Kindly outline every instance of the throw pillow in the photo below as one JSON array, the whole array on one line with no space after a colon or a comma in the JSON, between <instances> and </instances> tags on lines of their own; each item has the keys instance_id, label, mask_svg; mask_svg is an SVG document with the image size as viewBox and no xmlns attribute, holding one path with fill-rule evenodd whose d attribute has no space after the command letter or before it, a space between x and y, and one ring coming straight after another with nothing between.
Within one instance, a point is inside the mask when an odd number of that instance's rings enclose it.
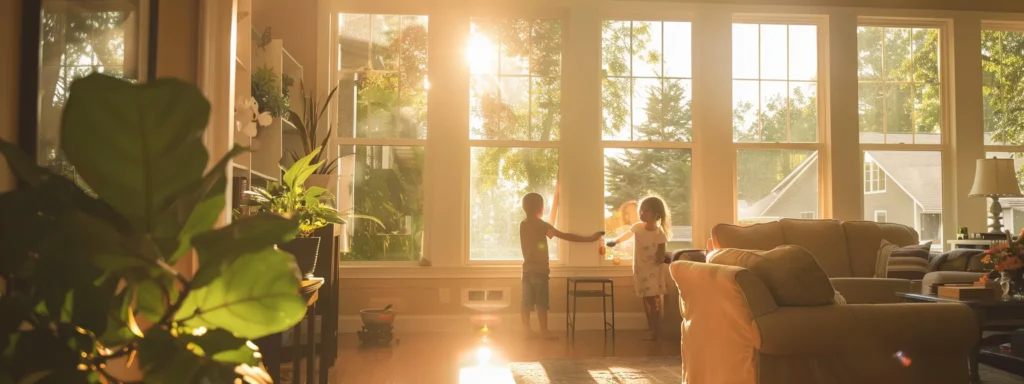
<instances>
[{"instance_id":1,"label":"throw pillow","mask_svg":"<svg viewBox=\"0 0 1024 384\"><path fill-rule=\"evenodd\" d=\"M930 254L932 242L928 241L921 244L902 247L893 250L890 257L915 257L928 260Z\"/></svg>"},{"instance_id":2,"label":"throw pillow","mask_svg":"<svg viewBox=\"0 0 1024 384\"><path fill-rule=\"evenodd\" d=\"M759 251L732 249L719 250L709 256L708 263L743 267L751 271L764 283L779 306L819 306L833 304L835 299L835 290L827 276L812 254L802 247L791 245L783 245L768 251Z\"/></svg>"},{"instance_id":3,"label":"throw pillow","mask_svg":"<svg viewBox=\"0 0 1024 384\"><path fill-rule=\"evenodd\" d=\"M876 259L875 272L874 278L887 278L889 260L894 250L898 248L897 246L882 238Z\"/></svg>"}]
</instances>

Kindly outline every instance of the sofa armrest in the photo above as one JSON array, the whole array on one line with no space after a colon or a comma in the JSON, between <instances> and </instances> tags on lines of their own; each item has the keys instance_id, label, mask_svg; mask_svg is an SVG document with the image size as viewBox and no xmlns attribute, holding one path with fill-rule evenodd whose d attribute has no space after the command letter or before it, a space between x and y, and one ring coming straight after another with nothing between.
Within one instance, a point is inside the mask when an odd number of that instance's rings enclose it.
<instances>
[{"instance_id":1,"label":"sofa armrest","mask_svg":"<svg viewBox=\"0 0 1024 384\"><path fill-rule=\"evenodd\" d=\"M969 307L956 303L899 303L895 304L854 304L811 307L783 307L755 319L761 338L760 353L775 355L848 355L904 352L913 359L913 352L940 353L961 353L965 356L978 340L979 334L977 321Z\"/></svg>"},{"instance_id":2,"label":"sofa armrest","mask_svg":"<svg viewBox=\"0 0 1024 384\"><path fill-rule=\"evenodd\" d=\"M899 301L895 293L906 292L911 292L911 284L910 280L903 279L883 278L829 278L833 286L845 299L848 304L865 304L894 303Z\"/></svg>"},{"instance_id":3,"label":"sofa armrest","mask_svg":"<svg viewBox=\"0 0 1024 384\"><path fill-rule=\"evenodd\" d=\"M939 271L927 273L923 278L920 291L923 294L931 294L934 286L938 284L954 284L959 283L968 284L979 280L986 273L980 272Z\"/></svg>"}]
</instances>

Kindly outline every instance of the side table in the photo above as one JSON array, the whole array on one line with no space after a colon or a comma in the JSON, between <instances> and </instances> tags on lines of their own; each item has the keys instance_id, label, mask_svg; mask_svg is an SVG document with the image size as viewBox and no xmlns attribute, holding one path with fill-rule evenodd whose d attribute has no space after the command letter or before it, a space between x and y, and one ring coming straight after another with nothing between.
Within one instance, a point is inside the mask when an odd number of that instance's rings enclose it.
<instances>
[{"instance_id":1,"label":"side table","mask_svg":"<svg viewBox=\"0 0 1024 384\"><path fill-rule=\"evenodd\" d=\"M1004 332L1012 331L1019 328L1024 328L1024 300L960 300L944 298L933 295L928 295L916 293L898 293L896 294L903 302L961 303L971 308L978 321L980 333L987 331ZM980 380L978 368L979 361L985 360L986 364L992 358L997 358L999 354L985 347L995 344L1004 343L1007 339L1006 335L1001 334L985 337L983 334L979 334L979 342L971 352L969 360L969 366L971 379L976 382ZM1002 365L1000 362L992 365Z\"/></svg>"},{"instance_id":2,"label":"side table","mask_svg":"<svg viewBox=\"0 0 1024 384\"><path fill-rule=\"evenodd\" d=\"M263 356L263 362L274 383L281 382L281 365L285 360L284 356L290 351L292 356L292 368L291 383L316 383L315 371L317 360L315 332L316 304L319 298L319 290L324 284L324 278L315 278L308 280L301 280L299 293L306 299L306 316L292 328L291 346L286 349L283 345L283 334L281 333L267 336L256 341ZM306 346L303 350L302 334L301 329L304 321L308 332ZM301 380L302 376L301 363L304 358L306 362L306 381ZM320 369L326 369L322 363Z\"/></svg>"}]
</instances>

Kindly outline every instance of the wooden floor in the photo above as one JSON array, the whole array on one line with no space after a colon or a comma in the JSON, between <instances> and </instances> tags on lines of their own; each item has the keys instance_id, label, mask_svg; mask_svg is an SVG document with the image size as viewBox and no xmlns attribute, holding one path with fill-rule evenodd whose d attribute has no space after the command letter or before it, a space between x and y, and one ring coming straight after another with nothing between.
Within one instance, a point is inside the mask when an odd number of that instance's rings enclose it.
<instances>
[{"instance_id":1,"label":"wooden floor","mask_svg":"<svg viewBox=\"0 0 1024 384\"><path fill-rule=\"evenodd\" d=\"M396 334L397 342L390 348L359 348L356 334L344 334L340 336L340 349L338 361L332 373L332 383L374 384L381 383L416 384L457 384L460 369L477 363L477 351L484 344L482 334L469 332L465 334ZM656 342L641 341L642 333L638 331L617 331L615 346L605 341L601 331L577 331L575 343L567 343L564 333L558 334L559 340L525 340L518 334L489 334L487 338L495 363L499 365L506 362L525 362L548 358L589 358L613 356L624 357L679 356L679 342L664 341Z\"/></svg>"}]
</instances>

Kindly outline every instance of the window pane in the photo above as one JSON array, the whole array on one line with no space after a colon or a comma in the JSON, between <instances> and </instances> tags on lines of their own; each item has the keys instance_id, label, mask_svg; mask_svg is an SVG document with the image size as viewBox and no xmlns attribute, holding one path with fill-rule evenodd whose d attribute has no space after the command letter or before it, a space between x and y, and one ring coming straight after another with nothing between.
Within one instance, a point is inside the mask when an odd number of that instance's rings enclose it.
<instances>
[{"instance_id":1,"label":"window pane","mask_svg":"<svg viewBox=\"0 0 1024 384\"><path fill-rule=\"evenodd\" d=\"M691 123L690 102L692 94L691 81L690 23L680 22L634 22L604 22L603 27L603 67L605 71L602 94L604 124L603 134L604 140L691 141Z\"/></svg>"},{"instance_id":2,"label":"window pane","mask_svg":"<svg viewBox=\"0 0 1024 384\"><path fill-rule=\"evenodd\" d=\"M423 177L424 147L378 146L359 146L343 145L338 148L341 155L338 160L339 178L338 206L343 218L348 222L347 229L350 240L350 252L341 255L343 261L418 261L422 253L423 224ZM370 220L352 217L352 214L372 216L382 222L383 226Z\"/></svg>"},{"instance_id":3,"label":"window pane","mask_svg":"<svg viewBox=\"0 0 1024 384\"><path fill-rule=\"evenodd\" d=\"M780 218L800 218L802 212L813 212L815 217L820 217L818 209L818 167L816 151L798 150L738 150L737 156L737 204L739 223L744 224L776 220Z\"/></svg>"},{"instance_id":4,"label":"window pane","mask_svg":"<svg viewBox=\"0 0 1024 384\"><path fill-rule=\"evenodd\" d=\"M817 142L818 121L817 116L817 63L818 59L816 25L777 25L733 24L733 118L734 142L768 142L772 143ZM751 64L757 69L752 72Z\"/></svg>"},{"instance_id":5,"label":"window pane","mask_svg":"<svg viewBox=\"0 0 1024 384\"><path fill-rule=\"evenodd\" d=\"M417 16L342 14L339 18L339 46L341 71L337 94L339 118L338 138L403 138L426 139L427 91L429 87L427 79L427 16Z\"/></svg>"},{"instance_id":6,"label":"window pane","mask_svg":"<svg viewBox=\"0 0 1024 384\"><path fill-rule=\"evenodd\" d=\"M133 81L140 80L140 60L145 54L140 43L146 36L139 24L144 17L137 12L137 1L121 0L86 6L70 6L58 1L43 1L40 43L39 110L37 159L41 165L77 182L85 187L72 166L65 158L59 146L59 129L62 113L72 82L95 72Z\"/></svg>"},{"instance_id":7,"label":"window pane","mask_svg":"<svg viewBox=\"0 0 1024 384\"><path fill-rule=\"evenodd\" d=\"M558 154L556 149L476 147L471 149L470 186L470 260L522 260L519 238L519 224L524 218L520 200L526 193L533 192L541 194L545 199L544 219L548 220L558 172ZM550 240L549 251L552 259L557 259L557 240Z\"/></svg>"},{"instance_id":8,"label":"window pane","mask_svg":"<svg viewBox=\"0 0 1024 384\"><path fill-rule=\"evenodd\" d=\"M982 32L982 56L985 144L1024 145L1024 114L1020 114L1020 106L1024 104L1024 32L987 30Z\"/></svg>"},{"instance_id":9,"label":"window pane","mask_svg":"<svg viewBox=\"0 0 1024 384\"><path fill-rule=\"evenodd\" d=\"M865 162L874 163L877 167L877 185L865 185L865 190L876 189L876 193L864 194L864 220L875 220L875 211L886 211L886 222L903 224L918 230L922 241L933 241L933 246L942 247L942 196L941 153L936 151L865 151L864 156Z\"/></svg>"},{"instance_id":10,"label":"window pane","mask_svg":"<svg viewBox=\"0 0 1024 384\"><path fill-rule=\"evenodd\" d=\"M502 20L473 18L471 22L471 31L467 58L471 67L470 114L470 139L547 141L559 139L560 110L561 23L557 20Z\"/></svg>"},{"instance_id":11,"label":"window pane","mask_svg":"<svg viewBox=\"0 0 1024 384\"><path fill-rule=\"evenodd\" d=\"M1004 231L1009 230L1013 234L1020 234L1022 229L1024 229L1024 198L1018 197L1004 197L999 199L1002 209L1001 222ZM985 158L1013 158L1018 182L1024 179L1024 153L1017 152L1013 153L1003 152L987 152ZM978 230L970 229L972 233L983 232L988 232L988 227L983 230ZM991 199L986 198L986 207L990 206L992 202ZM991 215L986 208L985 212L986 218L989 218ZM991 226L991 218L986 221Z\"/></svg>"},{"instance_id":12,"label":"window pane","mask_svg":"<svg viewBox=\"0 0 1024 384\"><path fill-rule=\"evenodd\" d=\"M858 31L859 115L860 143L917 144L941 144L942 120L939 33L937 29L872 27L859 27Z\"/></svg>"},{"instance_id":13,"label":"window pane","mask_svg":"<svg viewBox=\"0 0 1024 384\"><path fill-rule=\"evenodd\" d=\"M668 245L669 249L684 249L692 246L691 201L691 151L687 149L605 149L605 230L609 239L616 237L629 230L630 226L638 222L636 202L649 195L658 196L665 200L670 212L671 237ZM632 259L632 240L608 250L605 256L608 260L618 257L624 259Z\"/></svg>"}]
</instances>

